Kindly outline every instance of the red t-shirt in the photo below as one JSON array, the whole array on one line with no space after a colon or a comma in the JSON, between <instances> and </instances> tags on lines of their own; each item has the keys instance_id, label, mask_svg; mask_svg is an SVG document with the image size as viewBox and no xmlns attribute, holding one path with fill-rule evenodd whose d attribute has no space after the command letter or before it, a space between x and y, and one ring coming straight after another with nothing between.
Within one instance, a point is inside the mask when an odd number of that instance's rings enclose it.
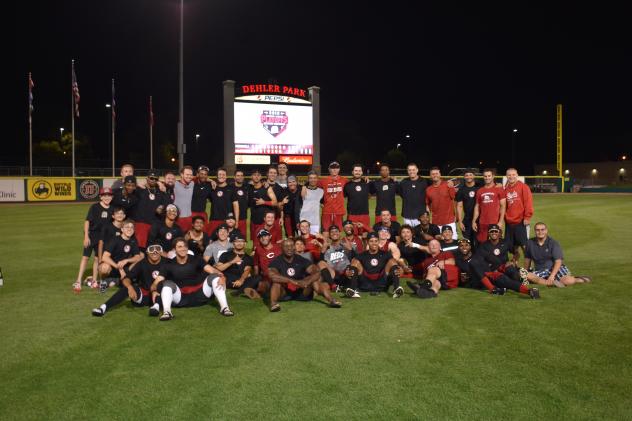
<instances>
[{"instance_id":1,"label":"red t-shirt","mask_svg":"<svg viewBox=\"0 0 632 421\"><path fill-rule=\"evenodd\" d=\"M330 176L325 176L327 177L320 178L317 185L324 190L323 202L324 204L322 212L324 214L332 214L345 215L345 207L343 190L345 185L348 181L346 178L339 176L334 177Z\"/></svg>"},{"instance_id":2,"label":"red t-shirt","mask_svg":"<svg viewBox=\"0 0 632 421\"><path fill-rule=\"evenodd\" d=\"M255 248L253 258L255 266L259 267L259 272L262 277L267 278L268 276L268 267L271 261L282 253L281 247L277 244L273 244L271 248L267 249L260 245Z\"/></svg>"},{"instance_id":3,"label":"red t-shirt","mask_svg":"<svg viewBox=\"0 0 632 421\"><path fill-rule=\"evenodd\" d=\"M492 187L481 187L476 194L476 202L479 207L479 219L478 223L485 224L498 224L500 217L500 201L506 198L504 189L494 186Z\"/></svg>"},{"instance_id":4,"label":"red t-shirt","mask_svg":"<svg viewBox=\"0 0 632 421\"><path fill-rule=\"evenodd\" d=\"M452 264L447 264L446 265L444 261L444 271L446 275L446 283L450 289L458 287L459 280L460 276L460 272L457 266ZM425 276L429 267L439 261L454 258L454 256L451 252L447 251L441 251L438 255L434 257L430 256L425 259L422 263L423 270Z\"/></svg>"},{"instance_id":5,"label":"red t-shirt","mask_svg":"<svg viewBox=\"0 0 632 421\"><path fill-rule=\"evenodd\" d=\"M314 244L312 244L312 240L316 239L315 235L310 234L307 238L303 237L303 238L305 242L305 251L311 253L313 258L313 261L316 262L320 260L321 256L321 247Z\"/></svg>"},{"instance_id":6,"label":"red t-shirt","mask_svg":"<svg viewBox=\"0 0 632 421\"><path fill-rule=\"evenodd\" d=\"M453 223L456 219L455 214L454 201L456 194L456 189L453 187L448 187L447 181L443 181L437 186L431 185L426 188L426 203L430 210L432 217L432 223L436 225L444 225Z\"/></svg>"},{"instance_id":7,"label":"red t-shirt","mask_svg":"<svg viewBox=\"0 0 632 421\"><path fill-rule=\"evenodd\" d=\"M505 217L506 222L510 224L516 224L521 223L525 218L530 220L534 212L532 194L529 186L518 180L512 187L508 182L505 186L505 191L507 202Z\"/></svg>"}]
</instances>

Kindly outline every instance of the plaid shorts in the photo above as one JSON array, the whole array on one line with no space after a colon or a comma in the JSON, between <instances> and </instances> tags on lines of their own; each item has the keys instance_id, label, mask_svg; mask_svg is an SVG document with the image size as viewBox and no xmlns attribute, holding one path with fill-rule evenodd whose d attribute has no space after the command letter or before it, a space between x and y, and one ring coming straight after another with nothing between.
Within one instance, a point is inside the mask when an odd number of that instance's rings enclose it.
<instances>
[{"instance_id":1,"label":"plaid shorts","mask_svg":"<svg viewBox=\"0 0 632 421\"><path fill-rule=\"evenodd\" d=\"M572 274L566 265L561 265L561 266L555 277L555 280L559 281L561 278L567 275L568 275ZM548 269L546 270L536 271L532 272L537 276L543 279L547 279L550 275L552 270Z\"/></svg>"}]
</instances>

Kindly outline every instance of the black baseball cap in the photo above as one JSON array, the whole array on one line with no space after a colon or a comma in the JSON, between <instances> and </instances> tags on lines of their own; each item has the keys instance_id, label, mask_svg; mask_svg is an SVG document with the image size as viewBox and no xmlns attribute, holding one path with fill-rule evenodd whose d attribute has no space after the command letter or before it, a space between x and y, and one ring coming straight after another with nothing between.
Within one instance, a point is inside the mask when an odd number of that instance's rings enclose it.
<instances>
[{"instance_id":1,"label":"black baseball cap","mask_svg":"<svg viewBox=\"0 0 632 421\"><path fill-rule=\"evenodd\" d=\"M340 230L340 228L336 225L335 224L331 225L328 229L328 231L335 230L341 231Z\"/></svg>"},{"instance_id":2,"label":"black baseball cap","mask_svg":"<svg viewBox=\"0 0 632 421\"><path fill-rule=\"evenodd\" d=\"M217 227L217 231L221 230L219 229L224 229L228 231L229 229L228 225L224 223L222 224L221 224Z\"/></svg>"},{"instance_id":3,"label":"black baseball cap","mask_svg":"<svg viewBox=\"0 0 632 421\"><path fill-rule=\"evenodd\" d=\"M329 164L328 168L340 168L340 166L339 162L335 161L333 161Z\"/></svg>"},{"instance_id":4,"label":"black baseball cap","mask_svg":"<svg viewBox=\"0 0 632 421\"><path fill-rule=\"evenodd\" d=\"M239 240L246 241L246 239L244 235L240 232L238 232L233 235L233 239L232 240L233 242Z\"/></svg>"},{"instance_id":5,"label":"black baseball cap","mask_svg":"<svg viewBox=\"0 0 632 421\"><path fill-rule=\"evenodd\" d=\"M150 169L147 174L147 178L153 177L154 178L158 178L159 176L158 171L154 169Z\"/></svg>"},{"instance_id":6,"label":"black baseball cap","mask_svg":"<svg viewBox=\"0 0 632 421\"><path fill-rule=\"evenodd\" d=\"M347 225L353 225L353 221L352 221L348 219L342 222L342 225L343 227Z\"/></svg>"},{"instance_id":7,"label":"black baseball cap","mask_svg":"<svg viewBox=\"0 0 632 421\"><path fill-rule=\"evenodd\" d=\"M265 236L271 236L271 233L268 231L264 229L261 229L257 234L257 238L259 238Z\"/></svg>"},{"instance_id":8,"label":"black baseball cap","mask_svg":"<svg viewBox=\"0 0 632 421\"><path fill-rule=\"evenodd\" d=\"M428 211L425 211L421 212L418 218L425 215L425 216L429 216L430 215Z\"/></svg>"},{"instance_id":9,"label":"black baseball cap","mask_svg":"<svg viewBox=\"0 0 632 421\"><path fill-rule=\"evenodd\" d=\"M470 240L466 238L462 238L457 241L458 244L462 243L466 243L471 244Z\"/></svg>"},{"instance_id":10,"label":"black baseball cap","mask_svg":"<svg viewBox=\"0 0 632 421\"><path fill-rule=\"evenodd\" d=\"M233 213L231 212L230 211L225 219L226 220L236 220L236 219Z\"/></svg>"},{"instance_id":11,"label":"black baseball cap","mask_svg":"<svg viewBox=\"0 0 632 421\"><path fill-rule=\"evenodd\" d=\"M371 239L372 238L378 238L378 235L374 232L369 232L367 235L367 240Z\"/></svg>"},{"instance_id":12,"label":"black baseball cap","mask_svg":"<svg viewBox=\"0 0 632 421\"><path fill-rule=\"evenodd\" d=\"M499 232L501 231L499 226L496 224L490 224L488 227L488 232L490 232L494 231Z\"/></svg>"},{"instance_id":13,"label":"black baseball cap","mask_svg":"<svg viewBox=\"0 0 632 421\"><path fill-rule=\"evenodd\" d=\"M451 226L449 225L443 225L441 229L441 232L447 231L448 230L453 231Z\"/></svg>"},{"instance_id":14,"label":"black baseball cap","mask_svg":"<svg viewBox=\"0 0 632 421\"><path fill-rule=\"evenodd\" d=\"M132 175L129 175L124 178L124 182L125 184L129 183L133 183L136 184L137 182L137 181L136 177Z\"/></svg>"}]
</instances>

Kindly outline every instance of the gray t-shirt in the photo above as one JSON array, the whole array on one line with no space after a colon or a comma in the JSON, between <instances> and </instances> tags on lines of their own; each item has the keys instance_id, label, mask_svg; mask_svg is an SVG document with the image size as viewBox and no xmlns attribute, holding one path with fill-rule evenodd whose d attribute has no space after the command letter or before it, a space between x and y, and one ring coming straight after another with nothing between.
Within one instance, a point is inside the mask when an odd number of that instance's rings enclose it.
<instances>
[{"instance_id":1,"label":"gray t-shirt","mask_svg":"<svg viewBox=\"0 0 632 421\"><path fill-rule=\"evenodd\" d=\"M348 250L341 244L335 245L337 246L332 245L327 249L324 255L324 260L338 273L343 272L350 263L351 259L353 255L353 251Z\"/></svg>"},{"instance_id":2,"label":"gray t-shirt","mask_svg":"<svg viewBox=\"0 0 632 421\"><path fill-rule=\"evenodd\" d=\"M219 262L219 257L225 252L229 250L233 249L233 245L227 239L226 244L223 244L219 241L215 241L210 243L206 248L204 252L203 256L212 258L212 263L210 259L208 263L214 264Z\"/></svg>"},{"instance_id":3,"label":"gray t-shirt","mask_svg":"<svg viewBox=\"0 0 632 421\"><path fill-rule=\"evenodd\" d=\"M536 237L528 240L525 252L525 257L533 260L536 271L550 270L553 266L556 259L563 259L563 253L561 247L558 242L550 237L548 237L542 245L539 245Z\"/></svg>"},{"instance_id":4,"label":"gray t-shirt","mask_svg":"<svg viewBox=\"0 0 632 421\"><path fill-rule=\"evenodd\" d=\"M306 196L303 200L303 204L300 213L299 217L301 221L306 220L313 226L320 226L320 202L323 197L324 191L321 187L314 189L306 188Z\"/></svg>"},{"instance_id":5,"label":"gray t-shirt","mask_svg":"<svg viewBox=\"0 0 632 421\"><path fill-rule=\"evenodd\" d=\"M189 217L192 215L191 206L192 197L195 183L191 182L186 186L181 182L179 181L175 183L174 190L175 199L174 200L174 204L178 207L179 211L179 217Z\"/></svg>"}]
</instances>

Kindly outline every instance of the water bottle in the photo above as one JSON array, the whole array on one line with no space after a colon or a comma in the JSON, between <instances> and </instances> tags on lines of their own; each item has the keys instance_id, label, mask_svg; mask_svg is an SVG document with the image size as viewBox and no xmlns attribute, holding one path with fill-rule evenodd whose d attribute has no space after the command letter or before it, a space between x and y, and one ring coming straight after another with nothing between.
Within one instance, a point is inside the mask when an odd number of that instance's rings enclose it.
<instances>
[{"instance_id":1,"label":"water bottle","mask_svg":"<svg viewBox=\"0 0 632 421\"><path fill-rule=\"evenodd\" d=\"M0 287L3 286L4 280L3 281L3 276L1 268L0 269Z\"/></svg>"}]
</instances>

